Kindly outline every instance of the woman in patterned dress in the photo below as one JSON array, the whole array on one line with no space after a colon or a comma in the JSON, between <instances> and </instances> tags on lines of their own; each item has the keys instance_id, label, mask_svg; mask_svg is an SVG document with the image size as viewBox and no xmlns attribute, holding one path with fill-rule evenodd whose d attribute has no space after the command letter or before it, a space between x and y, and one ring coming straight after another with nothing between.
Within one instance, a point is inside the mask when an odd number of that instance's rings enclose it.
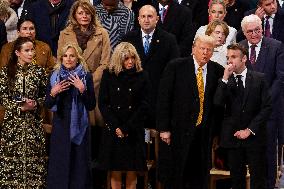
<instances>
[{"instance_id":1,"label":"woman in patterned dress","mask_svg":"<svg viewBox=\"0 0 284 189\"><path fill-rule=\"evenodd\" d=\"M47 157L45 147L45 139L44 131L41 125L42 121L40 114L42 106L44 102L47 77L44 69L34 63L34 45L31 39L23 37L19 37L15 42L12 55L7 66L3 67L0 71L0 101L2 106L6 109L3 124L0 128L0 188L11 189L42 189L46 187Z\"/></svg>"}]
</instances>

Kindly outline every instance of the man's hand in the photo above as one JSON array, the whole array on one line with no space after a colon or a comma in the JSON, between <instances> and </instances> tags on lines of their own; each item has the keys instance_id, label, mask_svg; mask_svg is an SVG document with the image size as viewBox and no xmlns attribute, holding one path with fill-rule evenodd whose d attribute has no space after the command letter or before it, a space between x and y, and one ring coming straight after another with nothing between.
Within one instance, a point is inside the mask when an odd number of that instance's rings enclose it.
<instances>
[{"instance_id":1,"label":"man's hand","mask_svg":"<svg viewBox=\"0 0 284 189\"><path fill-rule=\"evenodd\" d=\"M243 129L245 130L240 130L235 133L234 136L238 138L239 139L244 139L248 138L251 134L251 131L248 129Z\"/></svg>"},{"instance_id":2,"label":"man's hand","mask_svg":"<svg viewBox=\"0 0 284 189\"><path fill-rule=\"evenodd\" d=\"M233 72L234 70L234 66L231 64L227 64L229 65L225 65L224 76L223 74L223 79L227 81Z\"/></svg>"},{"instance_id":3,"label":"man's hand","mask_svg":"<svg viewBox=\"0 0 284 189\"><path fill-rule=\"evenodd\" d=\"M171 139L170 140L171 134L169 131L165 132L161 131L160 134L160 136L161 140L165 142L169 145L170 145Z\"/></svg>"},{"instance_id":4,"label":"man's hand","mask_svg":"<svg viewBox=\"0 0 284 189\"><path fill-rule=\"evenodd\" d=\"M255 16L256 14L261 20L263 18L265 14L265 10L261 7L258 7L255 12Z\"/></svg>"}]
</instances>

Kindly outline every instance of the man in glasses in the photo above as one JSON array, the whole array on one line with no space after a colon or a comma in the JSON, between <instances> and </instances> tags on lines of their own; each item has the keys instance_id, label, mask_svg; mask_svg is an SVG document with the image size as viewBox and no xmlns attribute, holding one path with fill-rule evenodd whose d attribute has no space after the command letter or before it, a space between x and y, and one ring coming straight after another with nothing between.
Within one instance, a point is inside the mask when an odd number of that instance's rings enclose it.
<instances>
[{"instance_id":1,"label":"man in glasses","mask_svg":"<svg viewBox=\"0 0 284 189\"><path fill-rule=\"evenodd\" d=\"M274 188L276 180L277 166L277 142L280 146L283 142L284 132L283 126L284 108L284 80L284 46L281 42L271 38L263 36L262 22L260 18L256 15L252 14L243 18L241 25L244 35L247 38L239 43L243 45L248 49L248 57L249 61L247 64L248 69L260 72L265 73L266 79L269 85L271 91L272 99L272 113L268 121L267 128L267 147L266 151L267 159L267 180L268 184L267 189Z\"/></svg>"}]
</instances>

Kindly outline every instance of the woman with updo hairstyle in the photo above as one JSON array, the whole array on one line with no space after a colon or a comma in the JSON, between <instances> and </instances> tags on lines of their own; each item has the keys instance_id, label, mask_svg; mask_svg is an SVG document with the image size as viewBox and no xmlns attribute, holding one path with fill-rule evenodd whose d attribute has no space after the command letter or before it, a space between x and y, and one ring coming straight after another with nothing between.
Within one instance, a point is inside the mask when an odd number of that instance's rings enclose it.
<instances>
[{"instance_id":1,"label":"woman with updo hairstyle","mask_svg":"<svg viewBox=\"0 0 284 189\"><path fill-rule=\"evenodd\" d=\"M93 73L96 96L97 98L99 89L99 85L103 70L105 69L110 59L111 48L110 45L110 41L108 33L101 25L98 20L94 6L92 6L88 0L81 0L75 2L71 8L69 16L68 23L67 27L62 31L60 33L58 44L58 48L59 50L68 43L72 43L78 45L82 49L83 53L82 55L86 62L91 73ZM103 122L97 107L96 109L96 115L92 112L90 116L91 125L98 125Z\"/></svg>"},{"instance_id":2,"label":"woman with updo hairstyle","mask_svg":"<svg viewBox=\"0 0 284 189\"><path fill-rule=\"evenodd\" d=\"M212 56L210 60L216 62L224 67L227 63L227 57L226 59L227 53L227 48L226 39L229 34L229 28L225 22L219 20L215 20L209 23L206 31L205 34L210 36L214 38L215 42L213 55Z\"/></svg>"},{"instance_id":3,"label":"woman with updo hairstyle","mask_svg":"<svg viewBox=\"0 0 284 189\"><path fill-rule=\"evenodd\" d=\"M212 0L209 5L209 11L208 9L209 17L209 23L210 23L215 20L218 20L223 21L226 15L226 5L224 1L222 0ZM228 26L229 28L229 33L226 40L226 44L228 45L237 41L236 40L237 31L235 28ZM204 35L207 29L208 25L204 25L206 26L201 26L197 31L195 35L195 39L197 35Z\"/></svg>"},{"instance_id":4,"label":"woman with updo hairstyle","mask_svg":"<svg viewBox=\"0 0 284 189\"><path fill-rule=\"evenodd\" d=\"M44 103L47 77L45 69L32 63L35 51L33 42L30 38L24 37L19 37L14 43L11 56L7 65L0 70L0 104L6 109L3 122L0 128L0 188L27 188L44 189L46 186L47 162L47 155L45 145L45 135L42 126L42 119L40 115Z\"/></svg>"},{"instance_id":5,"label":"woman with updo hairstyle","mask_svg":"<svg viewBox=\"0 0 284 189\"><path fill-rule=\"evenodd\" d=\"M121 184L122 172L126 172L126 189L135 189L137 181L137 172L146 170L146 164L144 144L144 133L145 121L147 118L149 111L149 100L150 84L148 76L143 70L142 68L140 59L135 48L132 44L126 42L122 42L115 48L107 69L103 73L99 95L99 107L105 122L98 161L98 168L104 170L109 171L112 189L121 189Z\"/></svg>"},{"instance_id":6,"label":"woman with updo hairstyle","mask_svg":"<svg viewBox=\"0 0 284 189\"><path fill-rule=\"evenodd\" d=\"M49 189L91 189L91 164L90 143L90 126L88 112L95 108L95 98L92 74L89 72L87 64L81 54L82 52L80 48L75 44L67 44L58 52L58 62L55 66L55 68L51 75L47 87L45 106L53 111L53 127L50 140L50 148L48 172L47 187Z\"/></svg>"}]
</instances>

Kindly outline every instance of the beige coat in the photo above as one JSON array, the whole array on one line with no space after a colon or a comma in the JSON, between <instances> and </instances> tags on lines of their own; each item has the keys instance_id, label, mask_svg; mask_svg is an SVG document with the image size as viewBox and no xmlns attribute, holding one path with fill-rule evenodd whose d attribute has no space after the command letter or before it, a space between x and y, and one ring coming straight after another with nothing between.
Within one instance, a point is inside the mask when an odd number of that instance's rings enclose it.
<instances>
[{"instance_id":1,"label":"beige coat","mask_svg":"<svg viewBox=\"0 0 284 189\"><path fill-rule=\"evenodd\" d=\"M110 41L108 33L103 27L97 27L94 36L87 42L87 46L83 53L83 57L84 57L89 69L93 74L94 86L96 97L97 103L98 101L99 87L103 71L109 63L110 59L111 48L110 45ZM59 52L66 44L70 43L78 45L76 35L71 26L68 27L61 31L60 34L58 44L58 48L57 55ZM103 124L103 120L98 108L98 102L95 111L90 111L90 121L91 125L95 125L102 126Z\"/></svg>"}]
</instances>

